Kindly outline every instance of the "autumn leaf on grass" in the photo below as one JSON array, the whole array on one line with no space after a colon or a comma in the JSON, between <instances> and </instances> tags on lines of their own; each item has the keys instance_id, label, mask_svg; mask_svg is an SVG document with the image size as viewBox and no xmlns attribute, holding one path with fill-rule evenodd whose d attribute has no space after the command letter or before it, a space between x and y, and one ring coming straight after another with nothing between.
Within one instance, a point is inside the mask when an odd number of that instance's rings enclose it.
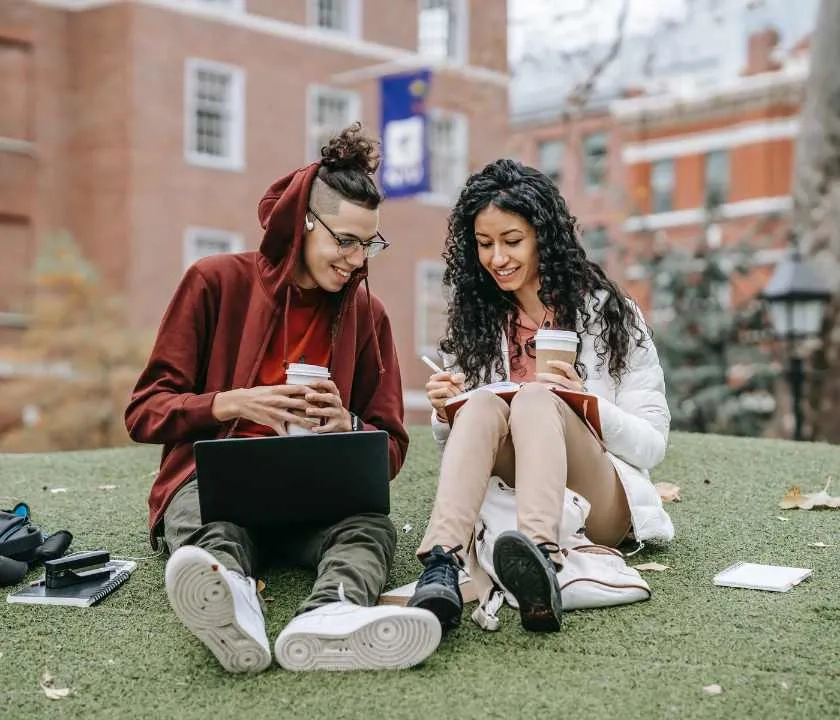
<instances>
[{"instance_id":1,"label":"autumn leaf on grass","mask_svg":"<svg viewBox=\"0 0 840 720\"><path fill-rule=\"evenodd\" d=\"M840 497L831 497L828 492L832 477L828 477L825 486L822 491L810 494L803 494L799 486L792 486L780 502L779 507L783 509L792 509L796 508L808 510L818 507L840 508Z\"/></svg>"},{"instance_id":2,"label":"autumn leaf on grass","mask_svg":"<svg viewBox=\"0 0 840 720\"><path fill-rule=\"evenodd\" d=\"M655 484L655 486L661 498L662 502L681 502L680 491L680 487L675 484L668 482L660 482Z\"/></svg>"},{"instance_id":3,"label":"autumn leaf on grass","mask_svg":"<svg viewBox=\"0 0 840 720\"><path fill-rule=\"evenodd\" d=\"M59 688L55 687L55 677L45 668L39 679L39 685L48 699L55 700L65 699L73 692L68 688Z\"/></svg>"},{"instance_id":4,"label":"autumn leaf on grass","mask_svg":"<svg viewBox=\"0 0 840 720\"><path fill-rule=\"evenodd\" d=\"M659 572L671 569L670 566L665 565L655 562L650 562L632 566L636 569L642 571L659 571Z\"/></svg>"}]
</instances>

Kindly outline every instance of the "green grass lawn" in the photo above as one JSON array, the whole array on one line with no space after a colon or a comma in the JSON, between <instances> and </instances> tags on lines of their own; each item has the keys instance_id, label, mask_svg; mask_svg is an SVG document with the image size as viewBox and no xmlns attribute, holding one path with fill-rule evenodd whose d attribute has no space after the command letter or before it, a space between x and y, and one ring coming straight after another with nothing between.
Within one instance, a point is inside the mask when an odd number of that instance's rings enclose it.
<instances>
[{"instance_id":1,"label":"green grass lawn","mask_svg":"<svg viewBox=\"0 0 840 720\"><path fill-rule=\"evenodd\" d=\"M395 673L286 673L277 666L255 677L227 676L207 650L182 627L164 600L162 556L142 561L128 584L97 607L86 609L0 604L0 718L238 718L243 716L285 718L580 718L824 718L840 716L840 511L780 511L776 504L790 484L811 491L821 488L825 474L835 474L840 495L840 447L674 433L667 460L655 471L655 480L671 480L682 487L683 502L669 506L678 536L667 548L647 548L631 562L656 561L672 567L666 572L645 574L654 592L651 601L622 608L568 613L561 633L541 637L523 632L514 613L505 608L499 633L485 633L467 620L422 667ZM35 520L47 530L68 529L75 534L73 550L107 548L115 556L148 557L145 499L158 458L157 448L135 447L107 451L0 457L0 507L27 500ZM420 540L433 495L438 457L427 428L415 428L407 465L393 486L393 521L402 531L391 587L413 580L420 569L412 553ZM717 588L710 583L714 573L739 560L813 567L813 577L787 594ZM271 643L306 592L312 576L283 570L268 576L268 626ZM48 700L39 688L38 677L45 668L74 693L64 700ZM721 695L708 696L701 689L715 682L723 687Z\"/></svg>"}]
</instances>

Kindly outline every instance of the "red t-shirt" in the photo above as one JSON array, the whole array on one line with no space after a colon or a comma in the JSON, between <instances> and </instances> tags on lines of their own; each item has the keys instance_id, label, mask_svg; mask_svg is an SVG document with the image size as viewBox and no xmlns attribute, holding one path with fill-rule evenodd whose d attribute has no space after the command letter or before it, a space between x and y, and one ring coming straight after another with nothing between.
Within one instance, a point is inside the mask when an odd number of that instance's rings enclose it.
<instances>
[{"instance_id":1,"label":"red t-shirt","mask_svg":"<svg viewBox=\"0 0 840 720\"><path fill-rule=\"evenodd\" d=\"M335 295L319 288L308 289L294 288L288 315L285 319L287 352L283 358L284 334L284 324L282 320L278 323L254 382L255 386L284 384L286 380L286 366L290 363L303 363L329 367L331 348L330 336L337 306ZM233 435L237 437L252 437L269 436L277 434L272 428L242 419Z\"/></svg>"}]
</instances>

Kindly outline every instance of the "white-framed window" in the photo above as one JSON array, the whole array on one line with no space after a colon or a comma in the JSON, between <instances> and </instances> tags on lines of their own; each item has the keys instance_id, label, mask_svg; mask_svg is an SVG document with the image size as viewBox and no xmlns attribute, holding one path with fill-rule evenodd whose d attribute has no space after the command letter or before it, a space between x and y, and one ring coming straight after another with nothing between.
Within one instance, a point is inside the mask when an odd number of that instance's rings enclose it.
<instances>
[{"instance_id":1,"label":"white-framed window","mask_svg":"<svg viewBox=\"0 0 840 720\"><path fill-rule=\"evenodd\" d=\"M361 36L361 24L362 0L307 0L308 8L308 24L328 31L346 34L356 37Z\"/></svg>"},{"instance_id":2,"label":"white-framed window","mask_svg":"<svg viewBox=\"0 0 840 720\"><path fill-rule=\"evenodd\" d=\"M245 95L245 74L240 68L210 60L191 58L185 64L185 158L191 164L214 168L240 171L244 169Z\"/></svg>"},{"instance_id":3,"label":"white-framed window","mask_svg":"<svg viewBox=\"0 0 840 720\"><path fill-rule=\"evenodd\" d=\"M237 12L242 12L245 8L245 0L201 0L202 4L206 5L214 9L223 10L227 10Z\"/></svg>"},{"instance_id":4,"label":"white-framed window","mask_svg":"<svg viewBox=\"0 0 840 720\"><path fill-rule=\"evenodd\" d=\"M729 193L729 156L726 150L718 150L707 153L705 157L704 175L705 183L705 208L713 209L727 202Z\"/></svg>"},{"instance_id":5,"label":"white-framed window","mask_svg":"<svg viewBox=\"0 0 840 720\"><path fill-rule=\"evenodd\" d=\"M321 147L327 144L330 138L354 122L361 119L361 101L358 93L319 85L309 85L308 90L307 108L308 116L307 120L308 138L305 161L309 162L319 159Z\"/></svg>"},{"instance_id":6,"label":"white-framed window","mask_svg":"<svg viewBox=\"0 0 840 720\"><path fill-rule=\"evenodd\" d=\"M455 63L466 63L468 56L468 6L466 0L418 0L418 54Z\"/></svg>"},{"instance_id":7,"label":"white-framed window","mask_svg":"<svg viewBox=\"0 0 840 720\"><path fill-rule=\"evenodd\" d=\"M469 142L468 137L468 118L463 114L437 109L431 109L428 114L428 135L430 174L430 195L448 204L460 190L466 180L468 169Z\"/></svg>"},{"instance_id":8,"label":"white-framed window","mask_svg":"<svg viewBox=\"0 0 840 720\"><path fill-rule=\"evenodd\" d=\"M583 160L584 182L586 190L594 190L602 188L605 184L607 177L607 161L608 157L607 136L605 132L597 132L586 136L583 140Z\"/></svg>"},{"instance_id":9,"label":"white-framed window","mask_svg":"<svg viewBox=\"0 0 840 720\"><path fill-rule=\"evenodd\" d=\"M562 177L562 169L565 153L565 143L561 140L547 140L538 143L537 150L538 154L537 167L540 171L550 178L556 185L560 184Z\"/></svg>"},{"instance_id":10,"label":"white-framed window","mask_svg":"<svg viewBox=\"0 0 840 720\"><path fill-rule=\"evenodd\" d=\"M236 253L245 251L243 237L239 234L221 229L193 226L186 229L184 236L183 261L185 269L203 257L223 253Z\"/></svg>"},{"instance_id":11,"label":"white-framed window","mask_svg":"<svg viewBox=\"0 0 840 720\"><path fill-rule=\"evenodd\" d=\"M653 213L667 212L673 210L673 197L675 182L675 171L673 159L663 159L652 163L650 179L652 204L651 209Z\"/></svg>"},{"instance_id":12,"label":"white-framed window","mask_svg":"<svg viewBox=\"0 0 840 720\"><path fill-rule=\"evenodd\" d=\"M415 321L415 350L418 355L426 354L434 358L446 329L447 301L443 285L444 263L439 260L420 260L416 266Z\"/></svg>"}]
</instances>

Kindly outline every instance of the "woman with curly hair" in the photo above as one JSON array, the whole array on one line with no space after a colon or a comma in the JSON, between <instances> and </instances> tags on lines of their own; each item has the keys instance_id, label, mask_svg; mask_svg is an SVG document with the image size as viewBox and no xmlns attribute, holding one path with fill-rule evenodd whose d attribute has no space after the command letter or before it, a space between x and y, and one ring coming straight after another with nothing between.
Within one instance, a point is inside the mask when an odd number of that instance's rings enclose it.
<instances>
[{"instance_id":1,"label":"woman with curly hair","mask_svg":"<svg viewBox=\"0 0 840 720\"><path fill-rule=\"evenodd\" d=\"M502 158L469 178L450 216L445 251L444 284L449 293L448 324L441 346L447 372L433 374L425 388L433 409L433 431L443 451L438 488L430 522L417 555L425 567L409 605L433 610L445 629L459 624L463 604L458 579L466 551L474 548L476 526L492 476L516 493L516 529L499 534L491 558L497 579L517 601L524 628L537 631L558 631L562 612L557 572L563 561L560 528L567 488L590 503L586 534L597 544L615 547L632 534L636 540L673 538L673 528L647 472L665 456L670 420L658 356L639 310L585 253L576 236L575 221L551 179L534 169ZM576 362L550 361L551 373L537 372L533 337L539 328L574 330L580 338ZM553 385L596 395L601 424L601 438L563 400L550 390ZM501 379L523 384L509 403L489 391L473 392L457 412L451 429L443 409L448 398ZM470 573L478 572L473 551Z\"/></svg>"}]
</instances>

